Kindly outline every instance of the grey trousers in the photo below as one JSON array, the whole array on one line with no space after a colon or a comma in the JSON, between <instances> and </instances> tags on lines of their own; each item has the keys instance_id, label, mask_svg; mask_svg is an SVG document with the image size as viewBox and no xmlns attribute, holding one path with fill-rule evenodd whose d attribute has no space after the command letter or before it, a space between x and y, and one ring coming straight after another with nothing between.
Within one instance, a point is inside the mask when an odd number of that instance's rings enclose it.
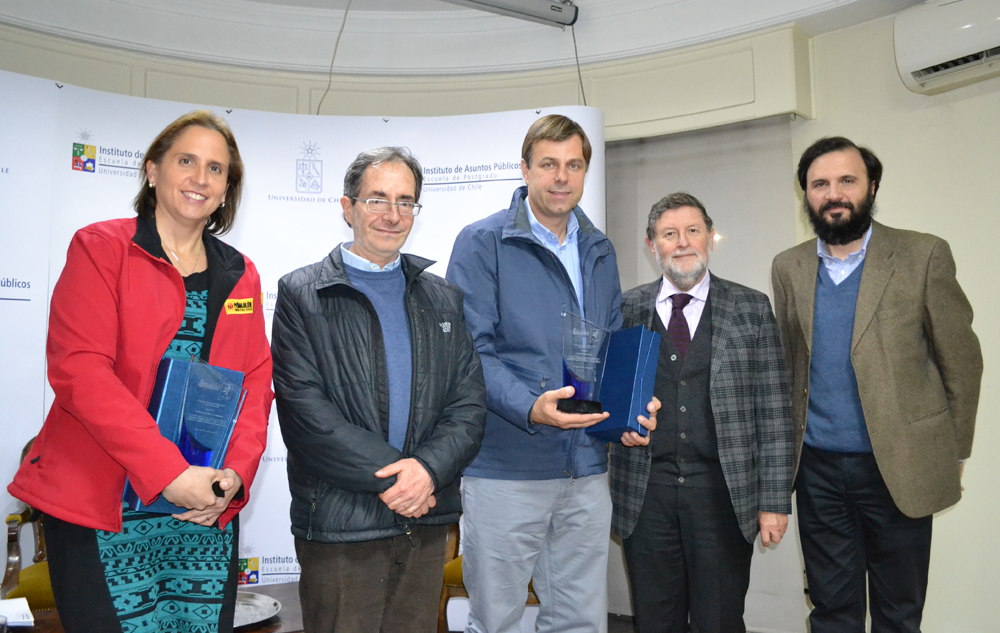
<instances>
[{"instance_id":1,"label":"grey trousers","mask_svg":"<svg viewBox=\"0 0 1000 633\"><path fill-rule=\"evenodd\" d=\"M434 633L437 625L437 612L442 588L447 526L415 526L411 535L365 542L340 544L319 543L295 538L295 546L301 570L299 589L305 633Z\"/></svg>"},{"instance_id":2,"label":"grey trousers","mask_svg":"<svg viewBox=\"0 0 1000 633\"><path fill-rule=\"evenodd\" d=\"M464 519L463 544L463 579L471 601L467 633L514 633L520 631L520 620L525 608L529 579L540 603L536 629L539 633L607 633L607 566L612 508L606 473L577 479L563 479L518 481L464 477L462 484Z\"/></svg>"}]
</instances>

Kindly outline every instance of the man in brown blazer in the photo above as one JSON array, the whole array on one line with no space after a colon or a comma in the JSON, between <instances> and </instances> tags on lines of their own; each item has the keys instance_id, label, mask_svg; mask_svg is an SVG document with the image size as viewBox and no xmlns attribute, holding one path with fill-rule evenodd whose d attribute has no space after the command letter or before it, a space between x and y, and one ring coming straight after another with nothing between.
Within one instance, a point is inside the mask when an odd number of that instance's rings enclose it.
<instances>
[{"instance_id":1,"label":"man in brown blazer","mask_svg":"<svg viewBox=\"0 0 1000 633\"><path fill-rule=\"evenodd\" d=\"M883 166L872 152L841 137L820 139L802 154L797 174L805 195L805 210L818 237L777 255L772 266L775 308L790 377L793 416L800 450L796 481L797 514L811 600L815 607L810 615L811 633L865 631L866 573L873 631L919 631L927 584L933 514L959 501L962 463L970 455L983 366L979 342L972 329L973 311L955 276L955 264L947 242L935 236L890 228L871 220Z\"/></svg>"}]
</instances>

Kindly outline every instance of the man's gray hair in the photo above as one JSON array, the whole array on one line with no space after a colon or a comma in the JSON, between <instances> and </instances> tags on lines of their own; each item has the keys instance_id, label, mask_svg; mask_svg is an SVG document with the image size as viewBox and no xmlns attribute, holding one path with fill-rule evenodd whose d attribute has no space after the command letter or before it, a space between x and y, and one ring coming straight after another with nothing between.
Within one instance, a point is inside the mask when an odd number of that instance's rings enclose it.
<instances>
[{"instance_id":1,"label":"man's gray hair","mask_svg":"<svg viewBox=\"0 0 1000 633\"><path fill-rule=\"evenodd\" d=\"M676 192L668 195L655 203L649 212L646 233L648 239L653 240L655 236L655 226L657 221L664 212L684 207L693 207L700 210L708 231L712 231L713 223L704 206L699 200L692 195L684 192Z\"/></svg>"},{"instance_id":2,"label":"man's gray hair","mask_svg":"<svg viewBox=\"0 0 1000 633\"><path fill-rule=\"evenodd\" d=\"M358 197L363 176L368 167L391 162L399 162L404 164L412 171L415 181L415 201L419 202L422 186L422 168L417 160L411 153L408 148L403 147L387 146L361 152L348 168L344 181L344 195L351 198Z\"/></svg>"}]
</instances>

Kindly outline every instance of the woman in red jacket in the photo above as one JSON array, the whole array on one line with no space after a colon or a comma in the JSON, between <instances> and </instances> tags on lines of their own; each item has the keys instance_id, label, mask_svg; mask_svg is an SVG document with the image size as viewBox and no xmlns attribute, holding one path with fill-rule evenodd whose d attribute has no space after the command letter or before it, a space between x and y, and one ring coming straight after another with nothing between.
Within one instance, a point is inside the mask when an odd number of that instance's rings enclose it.
<instances>
[{"instance_id":1,"label":"woman in red jacket","mask_svg":"<svg viewBox=\"0 0 1000 633\"><path fill-rule=\"evenodd\" d=\"M52 295L47 347L48 377L56 397L43 427L8 491L44 514L52 586L61 619L66 632L232 631L238 558L238 511L244 506L266 442L266 427L272 399L270 350L265 336L259 276L251 261L215 237L231 229L241 196L243 164L229 125L208 111L196 111L180 117L159 134L145 155L141 190L133 202L138 218L101 222L79 230L70 244L66 264ZM192 358L245 373L246 400L232 435L223 470L189 465L172 443L162 437L154 419L146 411L161 358ZM146 505L160 496L189 510L172 516L123 511L122 498L126 478ZM216 498L214 482L225 494Z\"/></svg>"}]
</instances>

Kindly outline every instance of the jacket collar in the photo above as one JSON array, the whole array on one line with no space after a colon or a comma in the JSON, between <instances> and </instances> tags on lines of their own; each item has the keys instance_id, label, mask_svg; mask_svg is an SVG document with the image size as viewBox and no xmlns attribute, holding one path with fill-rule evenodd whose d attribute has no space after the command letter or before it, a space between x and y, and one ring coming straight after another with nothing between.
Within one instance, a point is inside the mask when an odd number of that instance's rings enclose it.
<instances>
[{"instance_id":1,"label":"jacket collar","mask_svg":"<svg viewBox=\"0 0 1000 633\"><path fill-rule=\"evenodd\" d=\"M638 287L639 295L638 301L634 303L641 309L639 320L651 331L654 329L654 321L656 313L656 301L663 278L662 275L656 280Z\"/></svg>"},{"instance_id":2,"label":"jacket collar","mask_svg":"<svg viewBox=\"0 0 1000 633\"><path fill-rule=\"evenodd\" d=\"M345 285L353 287L348 276L339 244L337 245L322 262L316 285L317 290L336 285ZM426 269L435 263L435 261L411 254L401 253L401 266L407 286Z\"/></svg>"},{"instance_id":3,"label":"jacket collar","mask_svg":"<svg viewBox=\"0 0 1000 633\"><path fill-rule=\"evenodd\" d=\"M720 278L709 272L710 278L710 289L708 302L711 306L710 313L712 328L712 345L710 377L710 385L714 382L716 377L720 374L728 342L737 334L736 317L737 307L734 302L731 293L731 287L729 282Z\"/></svg>"},{"instance_id":4,"label":"jacket collar","mask_svg":"<svg viewBox=\"0 0 1000 633\"><path fill-rule=\"evenodd\" d=\"M857 301L852 339L852 349L856 346L864 332L869 326L895 266L893 259L896 246L891 232L877 221L873 221L871 236L868 243ZM807 348L812 350L814 306L818 268L821 264L815 249L815 240L809 240L795 247L795 267L790 276L792 284L791 291L798 309L799 322Z\"/></svg>"},{"instance_id":5,"label":"jacket collar","mask_svg":"<svg viewBox=\"0 0 1000 633\"><path fill-rule=\"evenodd\" d=\"M154 218L142 216L137 216L136 230L132 240L135 244L152 256L163 260L169 264L170 260L164 250L156 227L156 223Z\"/></svg>"},{"instance_id":6,"label":"jacket collar","mask_svg":"<svg viewBox=\"0 0 1000 633\"><path fill-rule=\"evenodd\" d=\"M217 238L206 230L203 237L210 272L211 276L214 270L225 271L238 277L245 273L245 260L240 252ZM155 258L161 259L168 264L173 265L163 248L154 217L137 216L136 230L132 240L139 247Z\"/></svg>"},{"instance_id":7,"label":"jacket collar","mask_svg":"<svg viewBox=\"0 0 1000 633\"><path fill-rule=\"evenodd\" d=\"M203 234L203 239L208 267L208 298L206 313L205 335L203 341L201 357L207 361L210 356L212 341L224 304L246 271L246 261L239 251L218 239L206 230ZM163 249L154 218L139 216L136 223L136 231L132 239L137 246L154 258L161 260L172 268L172 264Z\"/></svg>"},{"instance_id":8,"label":"jacket collar","mask_svg":"<svg viewBox=\"0 0 1000 633\"><path fill-rule=\"evenodd\" d=\"M531 230L526 208L524 202L527 195L527 186L522 186L515 190L505 220L501 239L505 240L510 238L523 239L541 245ZM578 237L577 237L581 252L585 252L585 249L608 239L589 219L578 205L572 210L579 224Z\"/></svg>"},{"instance_id":9,"label":"jacket collar","mask_svg":"<svg viewBox=\"0 0 1000 633\"><path fill-rule=\"evenodd\" d=\"M885 226L873 221L871 237L868 244L856 306L854 326L852 337L852 350L858 343L862 335L874 319L876 309L880 303L895 266L893 257L896 247L891 232L887 231Z\"/></svg>"}]
</instances>

